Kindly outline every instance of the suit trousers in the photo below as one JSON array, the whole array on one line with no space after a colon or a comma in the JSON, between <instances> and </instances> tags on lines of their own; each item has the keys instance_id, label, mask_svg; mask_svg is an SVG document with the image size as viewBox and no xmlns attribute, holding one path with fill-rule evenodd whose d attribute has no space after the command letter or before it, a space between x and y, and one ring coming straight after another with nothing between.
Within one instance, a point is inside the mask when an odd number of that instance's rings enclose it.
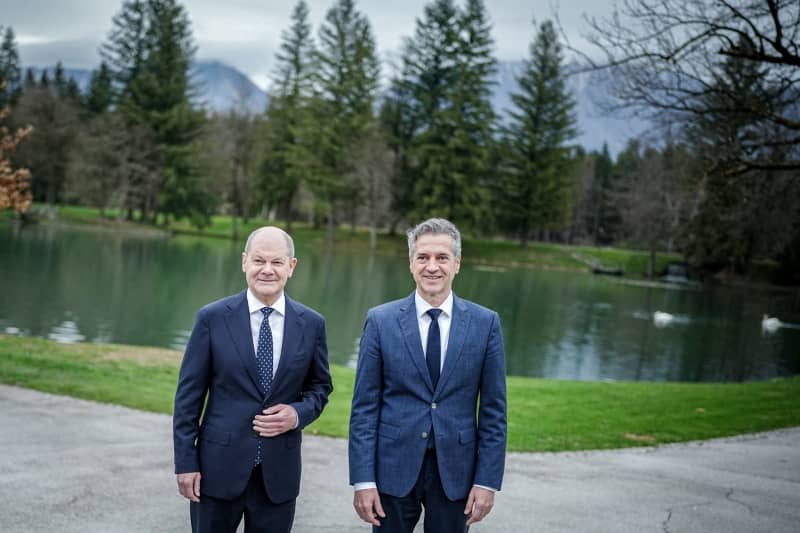
<instances>
[{"instance_id":1,"label":"suit trousers","mask_svg":"<svg viewBox=\"0 0 800 533\"><path fill-rule=\"evenodd\" d=\"M386 515L385 519L380 517L381 527L372 527L373 533L412 533L420 518L422 506L425 510L424 533L466 533L469 529L466 525L467 516L463 512L468 498L453 501L448 499L444 492L440 478L435 449L427 449L417 482L407 496L399 497L379 493L382 506Z\"/></svg>"},{"instance_id":2,"label":"suit trousers","mask_svg":"<svg viewBox=\"0 0 800 533\"><path fill-rule=\"evenodd\" d=\"M261 465L257 465L253 470L244 493L233 500L224 500L202 495L202 479L200 503L190 502L190 514L193 533L235 533L243 516L245 523L244 533L290 533L294 517L296 500L291 500L277 505L270 501L265 491Z\"/></svg>"}]
</instances>

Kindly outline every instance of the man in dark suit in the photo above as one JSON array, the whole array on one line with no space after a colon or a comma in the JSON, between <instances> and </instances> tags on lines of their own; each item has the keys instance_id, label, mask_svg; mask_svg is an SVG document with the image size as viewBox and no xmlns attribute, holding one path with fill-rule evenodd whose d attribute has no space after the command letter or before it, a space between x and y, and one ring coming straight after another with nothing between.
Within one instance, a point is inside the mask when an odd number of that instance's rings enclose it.
<instances>
[{"instance_id":1,"label":"man in dark suit","mask_svg":"<svg viewBox=\"0 0 800 533\"><path fill-rule=\"evenodd\" d=\"M408 232L410 268L417 289L408 297L373 308L368 313L360 345L350 423L349 459L350 481L355 487L354 506L360 518L382 533L412 533L424 505L425 511L424 529L426 533L466 532L469 525L483 519L493 507L494 492L501 488L505 458L506 434L506 394L503 340L497 313L454 295L451 284L461 265L461 237L456 227L445 219L429 219Z\"/></svg>"},{"instance_id":2,"label":"man in dark suit","mask_svg":"<svg viewBox=\"0 0 800 533\"><path fill-rule=\"evenodd\" d=\"M301 475L301 429L320 416L332 388L328 364L324 319L321 315L285 295L284 288L297 263L292 238L277 227L263 227L253 232L248 239L241 259L247 285L245 291L207 305L199 310L182 362L175 400L173 424L175 469L180 493L189 500L193 533L234 533L244 515L246 533L282 533L291 531Z\"/></svg>"}]
</instances>

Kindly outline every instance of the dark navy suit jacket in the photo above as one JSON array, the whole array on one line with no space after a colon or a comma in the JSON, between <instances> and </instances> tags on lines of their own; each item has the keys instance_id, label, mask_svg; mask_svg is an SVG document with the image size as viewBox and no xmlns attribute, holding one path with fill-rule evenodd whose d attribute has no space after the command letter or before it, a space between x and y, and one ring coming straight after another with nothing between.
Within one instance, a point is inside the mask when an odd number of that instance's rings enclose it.
<instances>
[{"instance_id":1,"label":"dark navy suit jacket","mask_svg":"<svg viewBox=\"0 0 800 533\"><path fill-rule=\"evenodd\" d=\"M375 481L380 492L399 497L408 495L417 480L426 451L429 433L434 430L436 454L443 488L448 498L454 500L465 498L474 483L500 490L504 471L507 426L505 374L503 340L497 313L454 295L453 314L444 364L436 389L432 385L421 342L413 292L409 297L373 308L368 313L360 345L350 423L349 459L350 483Z\"/></svg>"},{"instance_id":2,"label":"dark navy suit jacket","mask_svg":"<svg viewBox=\"0 0 800 533\"><path fill-rule=\"evenodd\" d=\"M325 326L323 316L286 296L284 336L281 355L269 395L261 386L258 378L246 295L244 291L205 306L199 311L183 358L175 399L173 423L175 473L201 472L201 494L223 499L232 499L242 494L252 473L259 438L252 428L253 417L269 406L281 403L292 405L298 413L299 424L296 429L272 438L262 438L263 475L265 487L270 500L279 503L296 498L299 492L301 469L301 430L320 415L332 388L328 364Z\"/></svg>"}]
</instances>

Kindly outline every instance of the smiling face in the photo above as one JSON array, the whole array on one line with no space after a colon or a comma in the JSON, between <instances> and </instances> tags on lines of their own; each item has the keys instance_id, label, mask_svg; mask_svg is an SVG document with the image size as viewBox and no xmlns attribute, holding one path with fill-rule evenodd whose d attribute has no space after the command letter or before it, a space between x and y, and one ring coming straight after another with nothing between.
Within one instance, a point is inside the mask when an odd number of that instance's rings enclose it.
<instances>
[{"instance_id":1,"label":"smiling face","mask_svg":"<svg viewBox=\"0 0 800 533\"><path fill-rule=\"evenodd\" d=\"M410 259L410 270L415 281L418 293L429 303L434 306L439 306L451 292L453 279L460 269L460 257L456 257L454 251L454 241L451 236L443 234L423 234L416 240L413 253Z\"/></svg>"},{"instance_id":2,"label":"smiling face","mask_svg":"<svg viewBox=\"0 0 800 533\"><path fill-rule=\"evenodd\" d=\"M283 233L276 228L264 228L253 237L249 247L242 255L242 269L245 274L248 287L259 300L266 305L271 306L280 296L288 280L292 275L297 261L296 257L291 257L286 239Z\"/></svg>"}]
</instances>

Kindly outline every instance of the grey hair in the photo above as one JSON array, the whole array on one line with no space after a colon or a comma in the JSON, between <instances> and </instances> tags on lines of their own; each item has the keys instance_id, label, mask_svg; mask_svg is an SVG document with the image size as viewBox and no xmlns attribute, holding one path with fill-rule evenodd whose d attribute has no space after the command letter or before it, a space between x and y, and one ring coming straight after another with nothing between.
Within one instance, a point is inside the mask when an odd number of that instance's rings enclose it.
<instances>
[{"instance_id":1,"label":"grey hair","mask_svg":"<svg viewBox=\"0 0 800 533\"><path fill-rule=\"evenodd\" d=\"M453 240L453 251L456 258L461 257L461 236L459 231L454 224L447 220L442 218L431 218L422 222L413 228L407 231L409 258L413 258L415 250L415 244L419 237L429 234L436 235L449 235Z\"/></svg>"},{"instance_id":2,"label":"grey hair","mask_svg":"<svg viewBox=\"0 0 800 533\"><path fill-rule=\"evenodd\" d=\"M246 253L248 252L251 246L253 240L257 234L263 230L270 228L277 229L284 237L286 241L287 249L289 253L289 258L295 257L295 250L294 243L292 237L288 233L281 229L273 226L263 226L251 232L246 241L244 251Z\"/></svg>"}]
</instances>

